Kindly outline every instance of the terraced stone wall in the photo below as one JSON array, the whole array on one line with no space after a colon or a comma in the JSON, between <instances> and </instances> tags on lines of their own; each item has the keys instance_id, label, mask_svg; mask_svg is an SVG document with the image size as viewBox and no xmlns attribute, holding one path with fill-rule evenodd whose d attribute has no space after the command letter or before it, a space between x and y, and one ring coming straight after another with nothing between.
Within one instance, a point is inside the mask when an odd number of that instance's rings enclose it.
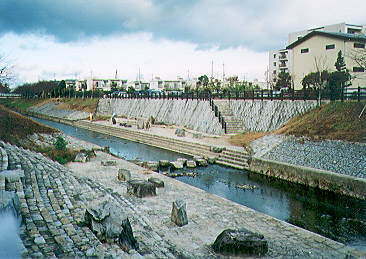
<instances>
[{"instance_id":1,"label":"terraced stone wall","mask_svg":"<svg viewBox=\"0 0 366 259\"><path fill-rule=\"evenodd\" d=\"M159 122L163 122L163 123L186 127L190 129L211 134L220 135L224 134L222 127L217 118L212 111L208 101L188 100L148 99L100 99L98 106L97 113L103 115L110 115L114 113L119 116L126 116L130 118L147 118L152 116Z\"/></svg>"},{"instance_id":2,"label":"terraced stone wall","mask_svg":"<svg viewBox=\"0 0 366 259\"><path fill-rule=\"evenodd\" d=\"M249 131L270 131L278 129L295 116L302 114L316 107L317 105L317 101L296 101L286 100L282 101L278 100L268 101L254 100L229 100L230 107L235 117L241 120L244 125L244 130Z\"/></svg>"}]
</instances>

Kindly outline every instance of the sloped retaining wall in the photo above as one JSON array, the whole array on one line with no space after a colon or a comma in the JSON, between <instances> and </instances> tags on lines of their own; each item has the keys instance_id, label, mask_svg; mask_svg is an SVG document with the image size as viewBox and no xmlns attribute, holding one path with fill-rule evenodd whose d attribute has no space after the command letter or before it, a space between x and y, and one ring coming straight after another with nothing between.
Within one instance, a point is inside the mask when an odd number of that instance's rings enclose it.
<instances>
[{"instance_id":1,"label":"sloped retaining wall","mask_svg":"<svg viewBox=\"0 0 366 259\"><path fill-rule=\"evenodd\" d=\"M297 100L293 101L289 100L272 100L274 101L266 100L229 100L230 107L235 117L243 122L244 128L247 131L270 131L278 129L295 116L302 114L316 107L317 105L317 101L307 101Z\"/></svg>"},{"instance_id":2,"label":"sloped retaining wall","mask_svg":"<svg viewBox=\"0 0 366 259\"><path fill-rule=\"evenodd\" d=\"M224 134L222 127L217 118L212 111L208 101L196 100L178 100L156 99L100 99L98 106L97 113L103 115L111 115L114 113L119 116L126 116L130 118L147 118L152 116L157 120L155 121L186 127L190 129L211 134L220 135Z\"/></svg>"},{"instance_id":3,"label":"sloped retaining wall","mask_svg":"<svg viewBox=\"0 0 366 259\"><path fill-rule=\"evenodd\" d=\"M284 180L305 185L308 186L330 191L341 194L361 199L366 200L366 180L364 179L339 174L328 171L295 165L276 161L259 158L252 158L250 165L250 170L262 174Z\"/></svg>"}]
</instances>

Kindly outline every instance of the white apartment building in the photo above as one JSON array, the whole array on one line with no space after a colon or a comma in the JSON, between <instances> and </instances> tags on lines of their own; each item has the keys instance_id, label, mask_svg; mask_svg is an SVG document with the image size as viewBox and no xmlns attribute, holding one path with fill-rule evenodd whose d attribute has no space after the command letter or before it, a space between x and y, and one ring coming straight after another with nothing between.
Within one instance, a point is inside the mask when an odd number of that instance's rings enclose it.
<instances>
[{"instance_id":1,"label":"white apartment building","mask_svg":"<svg viewBox=\"0 0 366 259\"><path fill-rule=\"evenodd\" d=\"M168 90L179 91L185 90L184 89L186 82L182 79L184 78L179 78L176 80L163 80L159 77L155 77L154 79L150 81L150 89L159 90L170 91Z\"/></svg>"},{"instance_id":2,"label":"white apartment building","mask_svg":"<svg viewBox=\"0 0 366 259\"><path fill-rule=\"evenodd\" d=\"M92 78L86 80L87 91L93 91L98 90L107 91L111 91L113 87L114 88L121 90L126 90L127 82L127 80L117 79L100 79Z\"/></svg>"},{"instance_id":3,"label":"white apartment building","mask_svg":"<svg viewBox=\"0 0 366 259\"><path fill-rule=\"evenodd\" d=\"M294 66L292 63L294 62L293 55L293 48L285 48L283 49L270 51L269 54L268 78L270 82L275 82L277 75L282 71L292 74L293 72L292 70ZM355 25L343 23L338 24L333 24L301 31L290 33L288 36L288 40L287 45L289 46L295 42L306 36L306 35L315 31L339 33L357 35L366 35L366 25Z\"/></svg>"}]
</instances>

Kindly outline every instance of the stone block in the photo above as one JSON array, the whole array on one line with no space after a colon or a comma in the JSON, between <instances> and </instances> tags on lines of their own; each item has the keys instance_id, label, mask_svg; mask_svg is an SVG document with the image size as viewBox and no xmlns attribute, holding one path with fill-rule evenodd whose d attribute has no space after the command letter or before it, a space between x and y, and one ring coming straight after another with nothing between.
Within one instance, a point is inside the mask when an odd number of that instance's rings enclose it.
<instances>
[{"instance_id":1,"label":"stone block","mask_svg":"<svg viewBox=\"0 0 366 259\"><path fill-rule=\"evenodd\" d=\"M187 167L190 168L195 168L197 166L195 161L191 160L188 160L186 164Z\"/></svg>"},{"instance_id":2,"label":"stone block","mask_svg":"<svg viewBox=\"0 0 366 259\"><path fill-rule=\"evenodd\" d=\"M167 160L160 160L159 163L160 167L168 167L170 164L171 163Z\"/></svg>"},{"instance_id":3,"label":"stone block","mask_svg":"<svg viewBox=\"0 0 366 259\"><path fill-rule=\"evenodd\" d=\"M127 193L131 195L133 195L140 198L152 196L156 196L156 188L154 184L150 182L142 180L137 179L133 179L127 182Z\"/></svg>"},{"instance_id":4,"label":"stone block","mask_svg":"<svg viewBox=\"0 0 366 259\"><path fill-rule=\"evenodd\" d=\"M164 183L161 179L152 177L151 176L148 180L148 182L150 182L157 188L162 188L164 187Z\"/></svg>"},{"instance_id":5,"label":"stone block","mask_svg":"<svg viewBox=\"0 0 366 259\"><path fill-rule=\"evenodd\" d=\"M175 169L183 169L184 166L182 162L178 161L174 161L176 162L170 162L171 166Z\"/></svg>"},{"instance_id":6,"label":"stone block","mask_svg":"<svg viewBox=\"0 0 366 259\"><path fill-rule=\"evenodd\" d=\"M228 255L251 256L262 256L266 254L268 250L268 246L267 242L261 234L254 233L246 229L240 229L236 230L230 229L226 229L217 237L212 247L215 252L224 254Z\"/></svg>"},{"instance_id":7,"label":"stone block","mask_svg":"<svg viewBox=\"0 0 366 259\"><path fill-rule=\"evenodd\" d=\"M216 161L216 157L207 157L207 162L210 164L214 164Z\"/></svg>"},{"instance_id":8,"label":"stone block","mask_svg":"<svg viewBox=\"0 0 366 259\"><path fill-rule=\"evenodd\" d=\"M154 171L158 171L159 167L159 162L153 161L148 161L146 164L146 168L147 168Z\"/></svg>"},{"instance_id":9,"label":"stone block","mask_svg":"<svg viewBox=\"0 0 366 259\"><path fill-rule=\"evenodd\" d=\"M182 163L184 167L186 165L187 159L183 158L178 158L177 161Z\"/></svg>"},{"instance_id":10,"label":"stone block","mask_svg":"<svg viewBox=\"0 0 366 259\"><path fill-rule=\"evenodd\" d=\"M131 180L131 174L129 170L125 169L119 169L118 172L117 179L120 181L127 181Z\"/></svg>"},{"instance_id":11,"label":"stone block","mask_svg":"<svg viewBox=\"0 0 366 259\"><path fill-rule=\"evenodd\" d=\"M208 166L208 164L207 160L202 158L203 159L197 159L196 162L198 165L199 166Z\"/></svg>"},{"instance_id":12,"label":"stone block","mask_svg":"<svg viewBox=\"0 0 366 259\"><path fill-rule=\"evenodd\" d=\"M86 153L81 152L77 154L74 160L74 162L80 162L84 163L89 161L90 160L88 156L89 155L84 154Z\"/></svg>"},{"instance_id":13,"label":"stone block","mask_svg":"<svg viewBox=\"0 0 366 259\"><path fill-rule=\"evenodd\" d=\"M176 136L181 137L185 137L185 130L183 129L178 128L180 129L176 129L175 134Z\"/></svg>"},{"instance_id":14,"label":"stone block","mask_svg":"<svg viewBox=\"0 0 366 259\"><path fill-rule=\"evenodd\" d=\"M101 165L104 166L116 166L117 165L117 161L113 160L109 160L105 161L101 161Z\"/></svg>"},{"instance_id":15,"label":"stone block","mask_svg":"<svg viewBox=\"0 0 366 259\"><path fill-rule=\"evenodd\" d=\"M176 224L176 225L181 227L187 224L188 224L188 219L186 211L186 203L182 200L177 200L173 202L171 216L171 221Z\"/></svg>"}]
</instances>

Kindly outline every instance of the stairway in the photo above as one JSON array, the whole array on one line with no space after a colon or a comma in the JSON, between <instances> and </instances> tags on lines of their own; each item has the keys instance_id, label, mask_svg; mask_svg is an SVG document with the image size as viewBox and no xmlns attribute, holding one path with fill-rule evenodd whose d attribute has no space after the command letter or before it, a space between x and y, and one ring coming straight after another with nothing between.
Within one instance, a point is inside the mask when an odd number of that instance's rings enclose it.
<instances>
[{"instance_id":1,"label":"stairway","mask_svg":"<svg viewBox=\"0 0 366 259\"><path fill-rule=\"evenodd\" d=\"M223 117L224 117L224 121L226 122L226 134L237 134L243 131L243 122L235 117L230 106L230 101L226 100L213 100L214 104L218 107L218 109Z\"/></svg>"}]
</instances>

